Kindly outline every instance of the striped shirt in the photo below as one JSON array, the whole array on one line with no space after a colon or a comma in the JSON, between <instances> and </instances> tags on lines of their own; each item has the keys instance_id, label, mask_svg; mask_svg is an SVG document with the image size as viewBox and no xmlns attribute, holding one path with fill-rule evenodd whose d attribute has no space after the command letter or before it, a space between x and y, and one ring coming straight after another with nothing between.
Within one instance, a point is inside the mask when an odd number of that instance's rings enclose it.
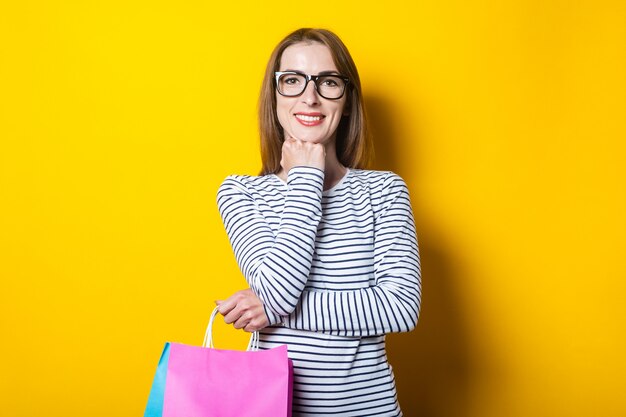
<instances>
[{"instance_id":1,"label":"striped shirt","mask_svg":"<svg viewBox=\"0 0 626 417\"><path fill-rule=\"evenodd\" d=\"M271 325L260 332L260 347L266 349L286 343L294 366L293 416L402 416L397 399L393 373L388 363L385 348L385 333L411 331L418 320L421 297L421 276L417 240L407 187L400 177L390 172L349 169L341 181L329 190L323 191L323 171L310 167L294 167L289 171L286 184L277 175L227 177L219 188L217 199L220 212L238 263L251 288L263 302Z\"/></svg>"}]
</instances>

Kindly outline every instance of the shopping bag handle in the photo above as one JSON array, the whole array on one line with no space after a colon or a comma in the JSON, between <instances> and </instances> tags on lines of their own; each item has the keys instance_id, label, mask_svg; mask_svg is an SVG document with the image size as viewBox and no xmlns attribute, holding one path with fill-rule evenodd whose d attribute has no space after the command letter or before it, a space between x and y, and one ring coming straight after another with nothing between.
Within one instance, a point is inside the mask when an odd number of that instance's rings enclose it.
<instances>
[{"instance_id":1,"label":"shopping bag handle","mask_svg":"<svg viewBox=\"0 0 626 417\"><path fill-rule=\"evenodd\" d=\"M203 344L203 348L204 347L214 348L212 336L212 330L214 321L216 316L219 312L219 307L215 307L210 317L210 320L207 327ZM254 331L251 335L249 343L247 347L247 351L255 351L259 349L259 337L258 332Z\"/></svg>"}]
</instances>

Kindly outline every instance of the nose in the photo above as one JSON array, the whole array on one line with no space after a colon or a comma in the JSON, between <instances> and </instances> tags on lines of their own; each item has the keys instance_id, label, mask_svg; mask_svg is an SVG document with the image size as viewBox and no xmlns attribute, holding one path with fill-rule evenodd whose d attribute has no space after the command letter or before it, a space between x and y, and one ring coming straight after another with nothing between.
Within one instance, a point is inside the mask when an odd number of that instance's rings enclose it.
<instances>
[{"instance_id":1,"label":"nose","mask_svg":"<svg viewBox=\"0 0 626 417\"><path fill-rule=\"evenodd\" d=\"M309 81L304 91L301 96L302 101L306 103L307 105L312 106L319 104L320 98L318 93L315 87L315 82Z\"/></svg>"}]
</instances>

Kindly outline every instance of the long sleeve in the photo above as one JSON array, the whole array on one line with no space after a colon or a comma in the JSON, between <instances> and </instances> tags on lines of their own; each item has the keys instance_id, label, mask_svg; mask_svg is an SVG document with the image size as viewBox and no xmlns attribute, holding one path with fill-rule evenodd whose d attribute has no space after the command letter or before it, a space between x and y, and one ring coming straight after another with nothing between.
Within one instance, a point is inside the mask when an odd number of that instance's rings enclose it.
<instances>
[{"instance_id":1,"label":"long sleeve","mask_svg":"<svg viewBox=\"0 0 626 417\"><path fill-rule=\"evenodd\" d=\"M395 174L390 174L384 181L381 202L381 208L374 225L374 285L363 289L343 291L333 291L305 290L295 311L284 320L286 328L315 331L344 336L371 336L394 332L408 331L413 329L418 319L421 300L421 274L418 247L408 190L403 180Z\"/></svg>"},{"instance_id":2,"label":"long sleeve","mask_svg":"<svg viewBox=\"0 0 626 417\"><path fill-rule=\"evenodd\" d=\"M322 198L323 172L312 167L294 167L288 172L287 190L284 197L284 206L277 230L273 230L264 214L259 207L252 190L248 189L238 177L228 177L219 188L217 200L220 213L240 268L251 288L264 304L270 323L274 324L279 320L277 316L287 316L294 311L307 282L315 248L316 233L322 214L321 202Z\"/></svg>"}]
</instances>

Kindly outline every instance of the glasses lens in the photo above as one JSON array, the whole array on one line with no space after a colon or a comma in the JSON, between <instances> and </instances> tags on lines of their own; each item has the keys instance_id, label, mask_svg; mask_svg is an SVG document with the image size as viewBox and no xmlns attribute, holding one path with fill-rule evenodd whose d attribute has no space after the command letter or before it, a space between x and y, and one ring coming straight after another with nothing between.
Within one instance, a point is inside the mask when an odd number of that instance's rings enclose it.
<instances>
[{"instance_id":1,"label":"glasses lens","mask_svg":"<svg viewBox=\"0 0 626 417\"><path fill-rule=\"evenodd\" d=\"M331 75L319 77L317 81L317 88L320 95L325 98L330 99L336 99L342 96L345 90L346 82L340 77Z\"/></svg>"},{"instance_id":2,"label":"glasses lens","mask_svg":"<svg viewBox=\"0 0 626 417\"><path fill-rule=\"evenodd\" d=\"M282 74L278 79L277 85L279 93L286 96L295 96L300 95L304 91L306 84L306 77L302 75L298 74Z\"/></svg>"}]
</instances>

